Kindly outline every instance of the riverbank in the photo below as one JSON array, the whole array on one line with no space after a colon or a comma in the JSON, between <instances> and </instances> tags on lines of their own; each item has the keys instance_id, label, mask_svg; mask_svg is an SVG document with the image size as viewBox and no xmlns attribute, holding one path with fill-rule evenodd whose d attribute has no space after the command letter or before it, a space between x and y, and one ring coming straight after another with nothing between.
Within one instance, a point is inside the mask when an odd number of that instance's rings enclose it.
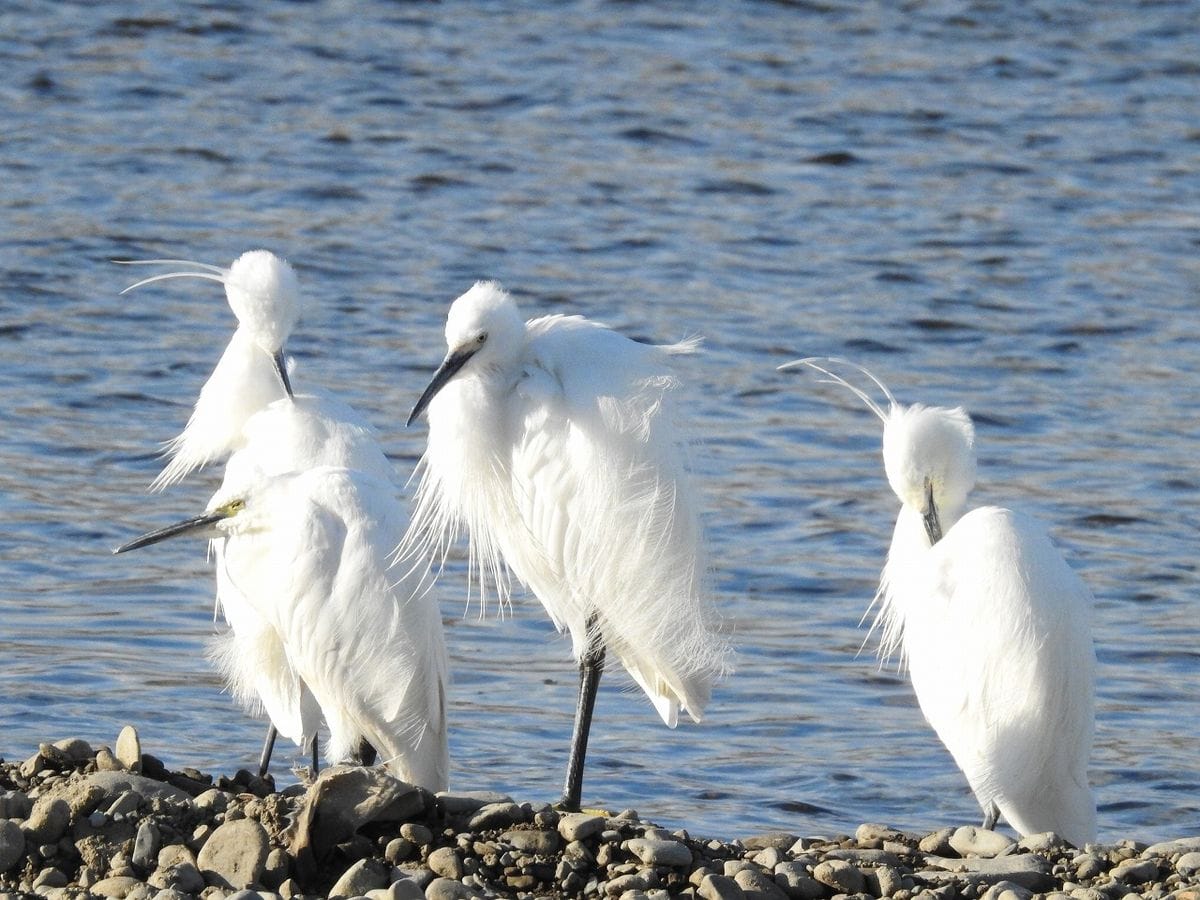
<instances>
[{"instance_id":1,"label":"riverbank","mask_svg":"<svg viewBox=\"0 0 1200 900\"><path fill-rule=\"evenodd\" d=\"M1158 900L1200 900L1200 836L1147 846L1132 840L1077 849L1051 834L1014 839L969 826L916 835L869 823L852 835L805 836L780 832L718 839L662 829L641 820L636 812L560 814L552 808L493 794L431 795L374 769L332 767L312 784L276 791L273 782L243 771L231 778L186 769L173 773L140 747L136 733L127 727L111 749L72 739L44 744L23 762L0 762L0 898L38 896L51 900L90 897L130 899L366 897L376 900L457 900L474 897L706 898L761 898L767 900L892 897L901 900L1024 900L1038 893L1057 900L1115 900L1131 895Z\"/></svg>"}]
</instances>

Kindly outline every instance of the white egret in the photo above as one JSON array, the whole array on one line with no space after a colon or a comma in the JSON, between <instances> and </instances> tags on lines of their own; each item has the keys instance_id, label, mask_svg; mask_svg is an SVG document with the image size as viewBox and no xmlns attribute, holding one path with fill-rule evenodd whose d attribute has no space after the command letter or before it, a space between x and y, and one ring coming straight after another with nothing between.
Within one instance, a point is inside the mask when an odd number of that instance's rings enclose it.
<instances>
[{"instance_id":1,"label":"white egret","mask_svg":"<svg viewBox=\"0 0 1200 900\"><path fill-rule=\"evenodd\" d=\"M509 571L534 592L560 631L569 631L580 672L579 696L562 806L578 810L590 721L607 651L613 653L652 702L665 723L674 727L681 709L699 722L715 679L725 668L728 648L717 632L717 615L709 593L694 494L685 468L684 449L673 427L675 379L666 365L670 355L695 352L697 340L662 347L638 343L584 317L553 315L524 322L512 298L494 282L479 282L451 304L446 329L449 352L410 414L409 425L428 407L428 446L420 462L416 509L399 555L439 562L462 525L469 531L471 574L495 584L502 602L507 599Z\"/></svg>"},{"instance_id":2,"label":"white egret","mask_svg":"<svg viewBox=\"0 0 1200 900\"><path fill-rule=\"evenodd\" d=\"M407 522L389 481L342 467L318 466L298 472L255 478L241 485L226 484L214 495L204 514L149 533L116 549L119 554L174 536L192 534L211 538L219 548L218 569L226 583L236 589L280 640L286 661L315 700L329 728L328 754L335 760L352 758L364 741L378 749L387 768L399 778L432 791L447 789L448 757L445 712L448 667L439 608L429 593L399 578L390 568L391 553L401 538Z\"/></svg>"},{"instance_id":3,"label":"white egret","mask_svg":"<svg viewBox=\"0 0 1200 900\"><path fill-rule=\"evenodd\" d=\"M157 490L174 483L199 467L227 458L225 485L246 484L255 477L281 474L321 465L344 466L390 480L394 473L372 430L350 407L330 397L292 393L284 358L285 345L305 305L296 277L288 262L263 249L242 254L228 269L182 260L135 261L139 264L183 264L192 268L153 276L133 284L125 291L168 278L197 277L220 282L239 324L215 369L204 385L185 430L166 445L170 460L151 487ZM315 772L320 709L287 661L278 637L237 588L221 578L223 567L218 565L218 606L230 627L216 643L211 654L224 676L231 693L245 708L263 707L271 721L259 763L260 776L267 772L277 732L301 745L311 745ZM364 758L371 758L370 748L363 747Z\"/></svg>"},{"instance_id":4,"label":"white egret","mask_svg":"<svg viewBox=\"0 0 1200 900\"><path fill-rule=\"evenodd\" d=\"M1092 633L1092 595L1051 542L1044 528L1030 517L994 505L963 511L975 479L974 430L964 410L899 404L885 385L866 369L856 366L887 398L886 410L829 367L844 360L805 359L779 367L806 365L853 392L884 423L883 456L888 482L902 503L876 601L883 659L898 650L908 669L921 710L966 777L985 814L984 828L992 828L1001 814L1021 835L1054 831L1079 846L1096 838L1096 809L1087 773L1094 728L1094 653Z\"/></svg>"},{"instance_id":5,"label":"white egret","mask_svg":"<svg viewBox=\"0 0 1200 900\"><path fill-rule=\"evenodd\" d=\"M124 264L182 264L193 268L148 276L125 289L122 293L158 281L177 278L200 278L219 282L224 286L227 300L238 321L238 327L209 379L203 386L193 412L183 432L165 445L170 460L151 486L156 491L177 482L192 471L223 459L243 444L242 431L248 418L275 400L292 394L284 354L285 344L301 314L303 302L295 272L287 262L267 250L254 250L241 254L228 269L184 260L136 260Z\"/></svg>"}]
</instances>

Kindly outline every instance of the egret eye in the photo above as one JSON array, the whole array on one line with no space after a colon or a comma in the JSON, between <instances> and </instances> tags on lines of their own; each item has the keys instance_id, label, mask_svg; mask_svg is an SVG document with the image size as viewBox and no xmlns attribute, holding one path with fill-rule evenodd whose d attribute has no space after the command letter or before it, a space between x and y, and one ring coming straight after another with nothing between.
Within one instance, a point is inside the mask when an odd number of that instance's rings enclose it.
<instances>
[{"instance_id":1,"label":"egret eye","mask_svg":"<svg viewBox=\"0 0 1200 900\"><path fill-rule=\"evenodd\" d=\"M225 509L230 515L241 511L245 506L245 499L237 499L232 501L225 506Z\"/></svg>"},{"instance_id":2,"label":"egret eye","mask_svg":"<svg viewBox=\"0 0 1200 900\"><path fill-rule=\"evenodd\" d=\"M480 333L477 337L475 342L479 345L483 345L487 341L488 337L488 333L486 331Z\"/></svg>"}]
</instances>

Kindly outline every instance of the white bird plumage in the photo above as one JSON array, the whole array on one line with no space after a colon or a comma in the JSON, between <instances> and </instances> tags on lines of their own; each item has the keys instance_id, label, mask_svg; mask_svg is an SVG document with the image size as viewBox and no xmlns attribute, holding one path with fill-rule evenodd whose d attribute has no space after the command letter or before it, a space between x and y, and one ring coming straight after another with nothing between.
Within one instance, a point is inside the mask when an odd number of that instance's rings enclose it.
<instances>
[{"instance_id":1,"label":"white bird plumage","mask_svg":"<svg viewBox=\"0 0 1200 900\"><path fill-rule=\"evenodd\" d=\"M159 281L176 278L202 278L223 284L228 303L239 324L220 360L203 387L184 431L164 445L168 461L151 486L158 491L183 479L188 473L223 459L244 444L243 429L249 418L272 402L291 393L283 357L286 342L303 310L303 296L291 265L271 252L259 249L245 252L226 269L184 260L136 260L126 264L183 264L191 268L150 276L127 287L122 293Z\"/></svg>"},{"instance_id":2,"label":"white bird plumage","mask_svg":"<svg viewBox=\"0 0 1200 900\"><path fill-rule=\"evenodd\" d=\"M1051 542L1040 522L1019 513L990 505L963 512L975 475L973 424L964 410L900 404L874 374L854 366L885 393L887 410L829 367L844 360L809 359L787 365L806 365L854 392L884 423L883 454L888 481L902 504L876 599L881 658L898 652L908 671L923 714L956 761L985 812L985 826L991 827L999 814L1022 835L1053 830L1078 846L1096 838L1096 809L1087 773L1094 728L1094 653L1092 633L1092 594Z\"/></svg>"},{"instance_id":3,"label":"white bird plumage","mask_svg":"<svg viewBox=\"0 0 1200 900\"><path fill-rule=\"evenodd\" d=\"M321 710L329 730L328 754L335 759L351 758L364 740L379 751L382 761L395 776L433 791L447 789L449 767L445 716L448 667L439 608L429 594L398 578L389 561L407 523L389 481L366 473L335 466L319 466L272 476L253 475L243 484L224 484L208 503L206 514L146 535L119 549L123 551L181 534L209 535L218 549L218 574L223 596L231 589L249 604L278 640L286 661Z\"/></svg>"},{"instance_id":4,"label":"white bird plumage","mask_svg":"<svg viewBox=\"0 0 1200 900\"><path fill-rule=\"evenodd\" d=\"M478 282L451 305L445 330L449 353L410 416L409 423L428 407L428 446L420 462L416 507L399 556L440 566L450 544L464 528L469 536L470 570L482 593L493 584L502 602L507 599L509 570L538 597L559 631L569 631L581 670L581 700L563 804L577 808L590 709L605 650L613 653L653 703L665 723L674 727L681 709L699 722L717 676L726 669L728 651L709 592L695 499L685 466L685 449L673 428L675 380L667 365L668 356L695 351L696 340L665 346L642 345L583 317L552 315L524 322L513 299L494 282Z\"/></svg>"},{"instance_id":5,"label":"white bird plumage","mask_svg":"<svg viewBox=\"0 0 1200 900\"><path fill-rule=\"evenodd\" d=\"M204 386L185 430L166 445L169 461L154 483L155 490L176 482L197 468L227 459L221 492L231 492L264 478L328 465L362 472L390 485L387 495L395 505L394 469L385 456L372 429L352 408L330 396L292 393L284 376L283 351L305 305L296 277L288 262L263 249L243 253L228 269L181 260L154 260L149 263L182 264L190 268L145 278L125 290L169 278L198 277L220 282L239 324L229 344ZM230 693L248 710L265 710L274 729L300 746L312 744L322 720L322 710L291 662L277 630L259 612L256 604L227 574L221 543L214 543L218 576L217 608L231 627L214 641L209 654L224 677ZM271 730L264 749L259 771L266 771L275 737Z\"/></svg>"}]
</instances>

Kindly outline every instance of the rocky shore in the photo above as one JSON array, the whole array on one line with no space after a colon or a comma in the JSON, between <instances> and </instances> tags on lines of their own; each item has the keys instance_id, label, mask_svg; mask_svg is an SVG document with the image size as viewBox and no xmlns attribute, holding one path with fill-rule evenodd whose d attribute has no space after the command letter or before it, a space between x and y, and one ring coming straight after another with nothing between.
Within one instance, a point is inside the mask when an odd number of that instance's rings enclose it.
<instances>
[{"instance_id":1,"label":"rocky shore","mask_svg":"<svg viewBox=\"0 0 1200 900\"><path fill-rule=\"evenodd\" d=\"M375 900L454 900L477 897L552 898L762 898L766 900L893 897L902 900L1023 900L1036 894L1056 900L1117 900L1121 898L1200 900L1200 836L1147 846L1131 840L1076 849L1051 833L1020 840L968 826L912 835L873 823L860 826L854 835L803 836L775 832L719 841L641 822L636 812L562 814L545 805L519 803L501 795L431 795L374 769L332 767L312 784L276 792L272 782L243 771L231 778L192 771L168 772L154 756L143 753L134 730L126 728L111 749L72 739L43 745L24 762L0 762L0 897L83 898L249 898L366 897Z\"/></svg>"}]
</instances>

